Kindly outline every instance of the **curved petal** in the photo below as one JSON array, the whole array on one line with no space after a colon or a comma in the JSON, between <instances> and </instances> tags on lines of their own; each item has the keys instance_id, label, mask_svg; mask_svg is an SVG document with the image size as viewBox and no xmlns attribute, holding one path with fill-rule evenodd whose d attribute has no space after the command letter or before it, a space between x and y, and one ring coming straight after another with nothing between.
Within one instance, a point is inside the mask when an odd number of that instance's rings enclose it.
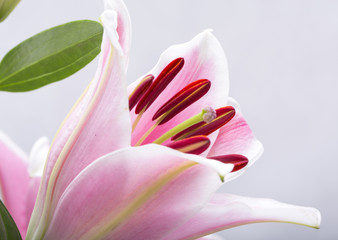
<instances>
[{"instance_id":1,"label":"curved petal","mask_svg":"<svg viewBox=\"0 0 338 240\"><path fill-rule=\"evenodd\" d=\"M211 87L208 93L196 102L180 113L168 122L162 125L158 126L144 142L144 144L152 142L167 131L185 120L201 112L202 109L209 106L215 108L226 106L229 87L227 62L224 52L219 42L209 30L201 33L187 43L172 46L165 51L161 56L157 64L150 72L144 75L152 74L156 77L172 60L183 57L185 63L182 69L167 87L146 111L139 122L132 136L132 145L135 145L136 143L155 122L151 120L156 111L168 100L188 84L199 79L207 79L211 81ZM128 87L129 94L132 92L142 78L141 78ZM130 115L133 121L137 118L133 110Z\"/></svg>"},{"instance_id":2,"label":"curved petal","mask_svg":"<svg viewBox=\"0 0 338 240\"><path fill-rule=\"evenodd\" d=\"M33 211L37 196L39 188L41 181L41 177L32 177L34 178L30 178L29 184L29 188L25 203L26 209L25 214L26 212L26 217L27 227L29 222Z\"/></svg>"},{"instance_id":3,"label":"curved petal","mask_svg":"<svg viewBox=\"0 0 338 240\"><path fill-rule=\"evenodd\" d=\"M197 239L199 240L223 240L223 238L219 235L215 234L211 234L200 238Z\"/></svg>"},{"instance_id":4,"label":"curved petal","mask_svg":"<svg viewBox=\"0 0 338 240\"><path fill-rule=\"evenodd\" d=\"M117 12L117 26L116 31L111 31L112 29L111 28L107 29L111 35L117 33L118 38L115 38L119 43L122 49L124 56L125 54L126 65L128 65L129 51L130 51L131 43L132 32L131 29L131 22L130 18L129 13L126 6L122 0L104 0L105 10L111 10ZM113 39L112 35L109 39Z\"/></svg>"},{"instance_id":5,"label":"curved petal","mask_svg":"<svg viewBox=\"0 0 338 240\"><path fill-rule=\"evenodd\" d=\"M146 146L126 148L107 155L95 161L83 171L79 175L69 186L62 196L56 209L55 214L44 237L48 239L156 239L165 235L186 221L194 214L200 210L221 184L220 180L216 172L219 166L210 164L210 160L194 155L182 153L160 145L146 145ZM223 165L225 171L230 172L233 166Z\"/></svg>"},{"instance_id":6,"label":"curved petal","mask_svg":"<svg viewBox=\"0 0 338 240\"><path fill-rule=\"evenodd\" d=\"M232 154L239 154L243 155L247 157L249 161L248 165L243 169L239 171L229 174L227 180L229 181L243 173L246 169L250 166L262 155L263 151L263 146L260 141L255 138L251 129L245 120L240 110L238 103L234 99L230 98L229 99L228 105L235 107L236 111L235 117L223 127L220 130L216 140L214 144L211 148L208 154L208 157L223 155Z\"/></svg>"},{"instance_id":7,"label":"curved petal","mask_svg":"<svg viewBox=\"0 0 338 240\"><path fill-rule=\"evenodd\" d=\"M45 163L46 162L50 144L47 137L41 137L36 141L31 150L29 157L28 172L30 177L29 184L29 188L27 196L25 206L26 204L26 218L28 223L31 217L32 213L36 200L41 180L41 176L42 176Z\"/></svg>"},{"instance_id":8,"label":"curved petal","mask_svg":"<svg viewBox=\"0 0 338 240\"><path fill-rule=\"evenodd\" d=\"M119 12L109 9L102 14L101 19L105 29L102 45L102 51L100 57L98 70L93 80L68 115L61 126L52 144L49 154L42 181L37 203L34 210L28 233L28 238L39 238L37 234L41 234L44 230L51 214L64 190L72 180L76 177L78 173L97 158L115 150L130 145L131 126L129 116L125 75L126 69L126 64L125 55L121 55L119 49L123 49L119 43L117 38L119 34L112 34L113 31L117 31L118 19L121 18ZM109 37L115 37L111 40ZM38 226L39 230L35 230Z\"/></svg>"},{"instance_id":9,"label":"curved petal","mask_svg":"<svg viewBox=\"0 0 338 240\"><path fill-rule=\"evenodd\" d=\"M282 203L271 199L264 199L243 197L229 194L217 194L209 201L208 205L191 219L174 232L166 237L165 239L192 239L212 233L241 225L262 222L283 222L303 225L312 227L319 228L321 217L319 211L313 208L303 207Z\"/></svg>"},{"instance_id":10,"label":"curved petal","mask_svg":"<svg viewBox=\"0 0 338 240\"><path fill-rule=\"evenodd\" d=\"M25 203L29 185L29 178L27 170L27 157L25 153L7 136L4 133L0 132L0 190L2 199L5 205L12 216L22 236L24 237L26 232L28 223L26 217L26 203Z\"/></svg>"}]
</instances>

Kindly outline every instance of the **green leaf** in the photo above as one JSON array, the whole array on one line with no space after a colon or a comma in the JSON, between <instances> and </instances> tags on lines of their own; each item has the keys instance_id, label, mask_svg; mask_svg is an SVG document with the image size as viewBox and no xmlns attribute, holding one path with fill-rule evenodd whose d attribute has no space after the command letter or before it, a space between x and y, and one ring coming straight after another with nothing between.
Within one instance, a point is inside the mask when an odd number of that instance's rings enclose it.
<instances>
[{"instance_id":1,"label":"green leaf","mask_svg":"<svg viewBox=\"0 0 338 240\"><path fill-rule=\"evenodd\" d=\"M103 28L100 23L89 20L80 20L60 25L42 32L26 40L15 47L4 57L0 64L0 91L22 92L36 89L53 82L61 80L73 74L85 66L90 62L99 54L103 31Z\"/></svg>"},{"instance_id":2,"label":"green leaf","mask_svg":"<svg viewBox=\"0 0 338 240\"><path fill-rule=\"evenodd\" d=\"M0 239L3 240L20 240L22 239L18 229L14 221L8 211L0 199Z\"/></svg>"},{"instance_id":3,"label":"green leaf","mask_svg":"<svg viewBox=\"0 0 338 240\"><path fill-rule=\"evenodd\" d=\"M8 16L14 9L20 1L21 0L0 0L0 22L1 22L7 18Z\"/></svg>"}]
</instances>

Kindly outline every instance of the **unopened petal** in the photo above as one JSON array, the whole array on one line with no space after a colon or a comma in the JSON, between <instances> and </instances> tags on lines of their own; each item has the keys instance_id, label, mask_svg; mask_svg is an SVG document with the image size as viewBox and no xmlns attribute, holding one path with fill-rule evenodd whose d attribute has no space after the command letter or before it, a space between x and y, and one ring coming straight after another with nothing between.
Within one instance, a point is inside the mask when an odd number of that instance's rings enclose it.
<instances>
[{"instance_id":1,"label":"unopened petal","mask_svg":"<svg viewBox=\"0 0 338 240\"><path fill-rule=\"evenodd\" d=\"M213 197L202 211L201 211L165 239L171 240L176 239L194 239L211 233L246 224L264 222L281 222L297 224L315 228L319 228L321 217L319 212L317 209L292 205L283 203L270 199L265 199L244 197L228 194L218 194Z\"/></svg>"},{"instance_id":2,"label":"unopened petal","mask_svg":"<svg viewBox=\"0 0 338 240\"><path fill-rule=\"evenodd\" d=\"M160 145L148 145L139 147L126 148L107 155L94 162L83 171L79 175L69 186L62 196L56 209L55 214L45 236L46 239L158 239L166 235L186 221L200 210L221 184L218 174L213 167L204 165L208 160L198 156L179 152ZM231 171L232 165L227 170Z\"/></svg>"}]
</instances>

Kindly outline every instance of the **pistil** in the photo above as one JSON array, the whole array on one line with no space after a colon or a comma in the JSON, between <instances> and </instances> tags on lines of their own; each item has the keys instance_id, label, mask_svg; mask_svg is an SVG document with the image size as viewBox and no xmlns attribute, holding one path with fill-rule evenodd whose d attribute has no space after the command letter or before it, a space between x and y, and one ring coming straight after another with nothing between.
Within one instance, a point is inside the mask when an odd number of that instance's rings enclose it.
<instances>
[{"instance_id":1,"label":"pistil","mask_svg":"<svg viewBox=\"0 0 338 240\"><path fill-rule=\"evenodd\" d=\"M203 116L209 112L205 109L203 109L200 113L192 117L178 125L173 128L165 133L160 137L154 141L154 143L159 144L163 143L164 142L173 136L185 129L188 128L193 125L202 121L203 121Z\"/></svg>"},{"instance_id":2,"label":"pistil","mask_svg":"<svg viewBox=\"0 0 338 240\"><path fill-rule=\"evenodd\" d=\"M172 140L180 140L188 137L200 135L209 135L223 126L227 123L234 117L235 113L235 109L231 106L227 106L227 107L220 108L216 110L216 115L217 117L208 123L204 122L206 121L201 121L193 125L189 128L185 129L172 137ZM214 114L209 110L208 113L210 114ZM209 115L208 117L204 117L209 119Z\"/></svg>"}]
</instances>

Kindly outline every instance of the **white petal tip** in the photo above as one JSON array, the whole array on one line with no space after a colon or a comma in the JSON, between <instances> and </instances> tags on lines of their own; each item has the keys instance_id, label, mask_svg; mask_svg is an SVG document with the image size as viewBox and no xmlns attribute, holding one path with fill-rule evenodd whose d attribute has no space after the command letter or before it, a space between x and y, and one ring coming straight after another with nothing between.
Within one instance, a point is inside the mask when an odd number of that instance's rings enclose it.
<instances>
[{"instance_id":1,"label":"white petal tip","mask_svg":"<svg viewBox=\"0 0 338 240\"><path fill-rule=\"evenodd\" d=\"M186 159L189 160L193 161L206 166L214 170L219 176L222 182L226 177L233 169L234 165L232 164L225 164L219 161L211 159L208 159L201 156L191 154L183 153L178 151L161 145L153 144L148 144L150 145L146 145L147 147L155 149L158 148L158 151L166 152L170 152L174 155L176 155ZM141 147L145 148L145 146Z\"/></svg>"},{"instance_id":2,"label":"white petal tip","mask_svg":"<svg viewBox=\"0 0 338 240\"><path fill-rule=\"evenodd\" d=\"M111 44L120 56L122 56L124 55L123 50L120 44L119 40L119 36L117 31L118 23L117 16L117 12L112 10L105 10L101 15L100 17L100 21L102 24L105 30L105 32L110 40Z\"/></svg>"},{"instance_id":3,"label":"white petal tip","mask_svg":"<svg viewBox=\"0 0 338 240\"><path fill-rule=\"evenodd\" d=\"M228 174L233 170L234 166L233 164L225 164L221 162L216 160L208 159L203 164L213 169L217 172L219 176L221 181L224 182Z\"/></svg>"},{"instance_id":4,"label":"white petal tip","mask_svg":"<svg viewBox=\"0 0 338 240\"><path fill-rule=\"evenodd\" d=\"M202 42L202 41L215 40L218 42L218 41L215 36L214 37L213 30L211 29L207 29L203 31L194 37L196 38L194 39L197 39Z\"/></svg>"},{"instance_id":5,"label":"white petal tip","mask_svg":"<svg viewBox=\"0 0 338 240\"><path fill-rule=\"evenodd\" d=\"M123 0L104 0L104 9L106 10L110 10L115 9L119 6L124 6L122 7L126 8L125 4Z\"/></svg>"},{"instance_id":6,"label":"white petal tip","mask_svg":"<svg viewBox=\"0 0 338 240\"><path fill-rule=\"evenodd\" d=\"M299 225L316 229L318 229L320 228L321 220L321 215L318 209L307 207L299 207L300 212L298 213L301 213L297 216L297 214L293 214L297 217L294 219L289 221L278 220L275 222L282 222L291 224L295 224Z\"/></svg>"},{"instance_id":7,"label":"white petal tip","mask_svg":"<svg viewBox=\"0 0 338 240\"><path fill-rule=\"evenodd\" d=\"M223 240L223 238L219 235L213 234L209 234L211 235L208 235L198 239L199 240Z\"/></svg>"},{"instance_id":8,"label":"white petal tip","mask_svg":"<svg viewBox=\"0 0 338 240\"><path fill-rule=\"evenodd\" d=\"M308 208L308 213L310 221L310 224L308 225L304 225L310 227L317 229L321 228L320 227L321 221L321 214L319 210L314 208Z\"/></svg>"},{"instance_id":9,"label":"white petal tip","mask_svg":"<svg viewBox=\"0 0 338 240\"><path fill-rule=\"evenodd\" d=\"M271 200L264 200L260 203L264 203L265 207L270 205L270 212L279 213L275 215L276 219L276 222L282 222L301 225L313 228L319 229L321 222L321 216L320 211L316 209L311 207L305 207L294 205L287 204L278 202L279 201Z\"/></svg>"},{"instance_id":10,"label":"white petal tip","mask_svg":"<svg viewBox=\"0 0 338 240\"><path fill-rule=\"evenodd\" d=\"M276 222L282 222L301 225L317 229L319 229L321 222L321 215L319 211L317 209L309 207L305 207L287 204L278 202L274 200L265 200L266 205L270 205L268 204L272 203L270 210L272 212L279 213L275 215L277 217ZM263 200L262 204L265 201Z\"/></svg>"},{"instance_id":11,"label":"white petal tip","mask_svg":"<svg viewBox=\"0 0 338 240\"><path fill-rule=\"evenodd\" d=\"M210 28L206 29L205 30L200 33L202 34L212 34L214 30Z\"/></svg>"}]
</instances>

